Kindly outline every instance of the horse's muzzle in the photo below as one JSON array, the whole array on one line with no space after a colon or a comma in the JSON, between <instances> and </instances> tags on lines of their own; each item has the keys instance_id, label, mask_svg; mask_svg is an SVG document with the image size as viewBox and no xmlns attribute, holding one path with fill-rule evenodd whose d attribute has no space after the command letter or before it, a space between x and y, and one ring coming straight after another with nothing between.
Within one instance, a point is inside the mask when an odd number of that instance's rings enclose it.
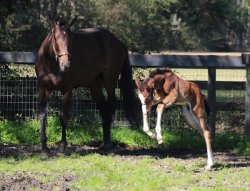
<instances>
[{"instance_id":1,"label":"horse's muzzle","mask_svg":"<svg viewBox=\"0 0 250 191\"><path fill-rule=\"evenodd\" d=\"M60 71L62 72L66 72L69 71L70 67L70 62L66 62L68 63L59 63L60 67Z\"/></svg>"}]
</instances>

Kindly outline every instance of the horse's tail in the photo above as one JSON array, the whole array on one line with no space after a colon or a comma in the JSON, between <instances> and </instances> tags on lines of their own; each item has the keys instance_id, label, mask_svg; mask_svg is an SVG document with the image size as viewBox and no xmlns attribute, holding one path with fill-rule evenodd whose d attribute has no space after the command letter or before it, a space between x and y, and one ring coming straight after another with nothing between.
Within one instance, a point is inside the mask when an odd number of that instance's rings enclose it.
<instances>
[{"instance_id":1,"label":"horse's tail","mask_svg":"<svg viewBox=\"0 0 250 191\"><path fill-rule=\"evenodd\" d=\"M138 110L135 92L134 89L134 84L132 78L132 67L131 67L128 55L127 53L126 59L121 72L120 84L121 86L121 93L125 111L126 118L127 118L131 126L131 128L138 128L140 123L139 111Z\"/></svg>"},{"instance_id":2,"label":"horse's tail","mask_svg":"<svg viewBox=\"0 0 250 191\"><path fill-rule=\"evenodd\" d=\"M204 105L205 111L208 117L210 114L211 110L207 100L205 96L203 94Z\"/></svg>"}]
</instances>

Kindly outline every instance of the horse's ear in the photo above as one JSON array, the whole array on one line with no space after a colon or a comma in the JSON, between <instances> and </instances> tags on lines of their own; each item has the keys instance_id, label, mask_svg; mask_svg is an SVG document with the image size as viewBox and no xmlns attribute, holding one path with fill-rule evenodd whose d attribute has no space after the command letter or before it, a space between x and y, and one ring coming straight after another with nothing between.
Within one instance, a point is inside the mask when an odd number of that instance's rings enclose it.
<instances>
[{"instance_id":1,"label":"horse's ear","mask_svg":"<svg viewBox=\"0 0 250 191\"><path fill-rule=\"evenodd\" d=\"M54 29L56 25L56 21L54 20L50 20L49 24L52 32L54 32Z\"/></svg>"},{"instance_id":2,"label":"horse's ear","mask_svg":"<svg viewBox=\"0 0 250 191\"><path fill-rule=\"evenodd\" d=\"M138 89L141 85L142 83L142 80L141 79L137 77L135 80L135 83Z\"/></svg>"},{"instance_id":3,"label":"horse's ear","mask_svg":"<svg viewBox=\"0 0 250 191\"><path fill-rule=\"evenodd\" d=\"M69 25L69 27L70 27L76 23L78 16L77 14L74 18L74 20L73 18Z\"/></svg>"},{"instance_id":4,"label":"horse's ear","mask_svg":"<svg viewBox=\"0 0 250 191\"><path fill-rule=\"evenodd\" d=\"M55 20L51 13L49 13L48 16L49 20L49 24L52 29L54 25L53 24L54 20Z\"/></svg>"}]
</instances>

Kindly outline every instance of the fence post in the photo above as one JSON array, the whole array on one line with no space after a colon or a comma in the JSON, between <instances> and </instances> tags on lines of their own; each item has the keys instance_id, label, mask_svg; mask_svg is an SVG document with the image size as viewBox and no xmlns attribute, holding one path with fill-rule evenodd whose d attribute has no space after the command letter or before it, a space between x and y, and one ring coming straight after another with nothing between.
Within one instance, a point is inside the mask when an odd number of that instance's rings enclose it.
<instances>
[{"instance_id":1,"label":"fence post","mask_svg":"<svg viewBox=\"0 0 250 191\"><path fill-rule=\"evenodd\" d=\"M208 119L209 121L209 127L211 130L212 135L214 138L215 134L216 116L216 68L214 67L209 67L208 70L208 102L211 110L210 115Z\"/></svg>"},{"instance_id":2,"label":"fence post","mask_svg":"<svg viewBox=\"0 0 250 191\"><path fill-rule=\"evenodd\" d=\"M245 102L245 131L244 129L245 135L250 135L250 54L248 54L244 53L243 55L242 53L242 61L246 66L246 85Z\"/></svg>"}]
</instances>

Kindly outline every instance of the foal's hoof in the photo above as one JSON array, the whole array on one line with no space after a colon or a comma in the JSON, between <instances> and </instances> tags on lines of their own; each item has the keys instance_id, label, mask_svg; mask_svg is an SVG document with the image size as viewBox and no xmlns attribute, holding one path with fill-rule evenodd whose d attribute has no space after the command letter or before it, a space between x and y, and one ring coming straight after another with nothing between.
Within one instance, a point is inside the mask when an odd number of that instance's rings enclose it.
<instances>
[{"instance_id":1,"label":"foal's hoof","mask_svg":"<svg viewBox=\"0 0 250 191\"><path fill-rule=\"evenodd\" d=\"M103 143L100 147L99 149L103 151L111 151L112 150L114 146L112 142L108 143Z\"/></svg>"},{"instance_id":2,"label":"foal's hoof","mask_svg":"<svg viewBox=\"0 0 250 191\"><path fill-rule=\"evenodd\" d=\"M211 165L207 166L209 165L205 166L205 171L211 171L212 170L212 166Z\"/></svg>"},{"instance_id":3,"label":"foal's hoof","mask_svg":"<svg viewBox=\"0 0 250 191\"><path fill-rule=\"evenodd\" d=\"M155 139L156 137L156 135L150 131L145 131L145 132L151 139Z\"/></svg>"},{"instance_id":4,"label":"foal's hoof","mask_svg":"<svg viewBox=\"0 0 250 191\"><path fill-rule=\"evenodd\" d=\"M163 139L161 138L159 139L157 139L157 141L159 145L163 144Z\"/></svg>"}]
</instances>

